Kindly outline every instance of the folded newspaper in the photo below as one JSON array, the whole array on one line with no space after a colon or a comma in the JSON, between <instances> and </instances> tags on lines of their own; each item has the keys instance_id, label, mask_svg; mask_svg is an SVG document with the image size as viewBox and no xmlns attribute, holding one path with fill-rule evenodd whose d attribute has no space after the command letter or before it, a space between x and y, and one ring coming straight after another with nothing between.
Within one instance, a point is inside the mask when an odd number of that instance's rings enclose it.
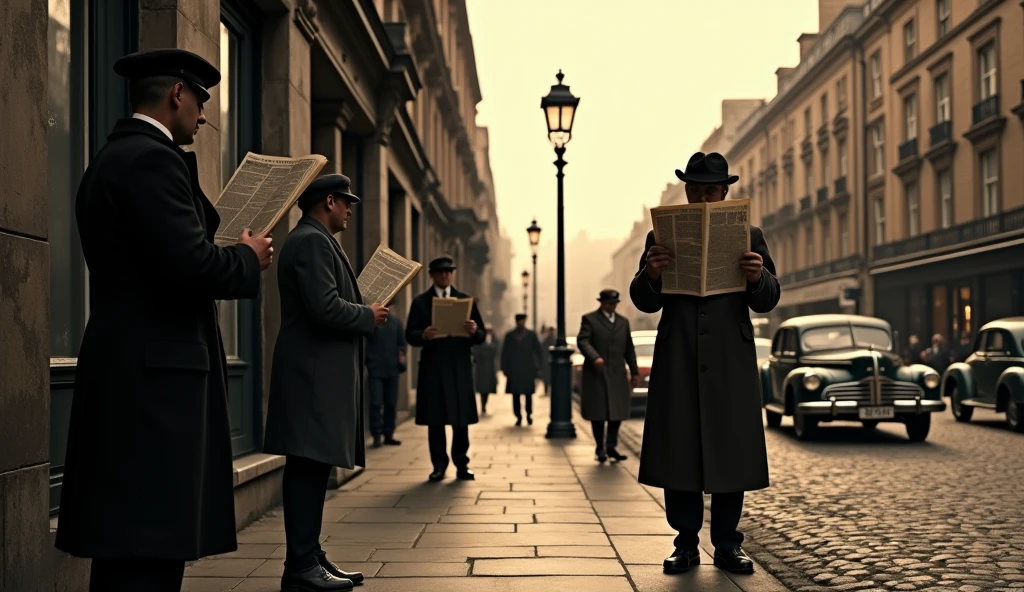
<instances>
[{"instance_id":1,"label":"folded newspaper","mask_svg":"<svg viewBox=\"0 0 1024 592\"><path fill-rule=\"evenodd\" d=\"M432 316L431 325L437 328L436 338L451 337L469 337L464 325L471 317L473 298L439 298L435 297L432 301Z\"/></svg>"},{"instance_id":2,"label":"folded newspaper","mask_svg":"<svg viewBox=\"0 0 1024 592\"><path fill-rule=\"evenodd\" d=\"M650 210L656 243L673 251L675 259L672 265L663 269L661 293L706 296L746 290L746 278L739 266L742 255L750 250L749 215L749 198L709 203L702 203L655 207Z\"/></svg>"},{"instance_id":3,"label":"folded newspaper","mask_svg":"<svg viewBox=\"0 0 1024 592\"><path fill-rule=\"evenodd\" d=\"M386 307L391 301L416 275L422 267L420 263L408 260L381 244L359 274L357 282L363 302L367 304L379 304Z\"/></svg>"},{"instance_id":4,"label":"folded newspaper","mask_svg":"<svg viewBox=\"0 0 1024 592\"><path fill-rule=\"evenodd\" d=\"M215 245L236 244L242 231L248 227L255 236L266 236L286 214L327 163L327 158L319 154L293 158L260 155L249 152L236 170L214 204L221 218L221 224L215 237Z\"/></svg>"}]
</instances>

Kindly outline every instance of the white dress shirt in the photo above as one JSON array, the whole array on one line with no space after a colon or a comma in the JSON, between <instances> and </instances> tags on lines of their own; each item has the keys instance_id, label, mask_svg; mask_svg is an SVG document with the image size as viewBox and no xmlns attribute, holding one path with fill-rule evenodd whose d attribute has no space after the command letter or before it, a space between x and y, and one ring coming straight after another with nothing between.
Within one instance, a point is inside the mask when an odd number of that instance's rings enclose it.
<instances>
[{"instance_id":1,"label":"white dress shirt","mask_svg":"<svg viewBox=\"0 0 1024 592\"><path fill-rule=\"evenodd\" d=\"M173 142L173 136L168 128L158 121L146 115L138 113L133 113L132 118L148 122L162 132L167 138Z\"/></svg>"},{"instance_id":2,"label":"white dress shirt","mask_svg":"<svg viewBox=\"0 0 1024 592\"><path fill-rule=\"evenodd\" d=\"M602 312L609 321L613 324L614 324L615 320L615 314L614 312L610 313L607 313L603 311Z\"/></svg>"},{"instance_id":3,"label":"white dress shirt","mask_svg":"<svg viewBox=\"0 0 1024 592\"><path fill-rule=\"evenodd\" d=\"M451 289L450 287L446 288L442 288L435 285L434 288L436 296L440 298L446 298L450 297L450 293Z\"/></svg>"}]
</instances>

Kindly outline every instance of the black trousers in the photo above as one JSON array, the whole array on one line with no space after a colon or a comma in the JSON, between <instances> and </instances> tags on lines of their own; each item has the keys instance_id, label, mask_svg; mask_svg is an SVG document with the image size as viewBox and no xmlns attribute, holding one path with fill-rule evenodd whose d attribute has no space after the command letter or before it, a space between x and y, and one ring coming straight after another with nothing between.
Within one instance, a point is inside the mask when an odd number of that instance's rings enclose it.
<instances>
[{"instance_id":1,"label":"black trousers","mask_svg":"<svg viewBox=\"0 0 1024 592\"><path fill-rule=\"evenodd\" d=\"M526 394L522 395L516 394L512 394L513 412L517 418L522 418L521 407L521 397L525 397L525 402L526 412L528 416L532 416L533 410L532 398L534 394Z\"/></svg>"},{"instance_id":2,"label":"black trousers","mask_svg":"<svg viewBox=\"0 0 1024 592\"><path fill-rule=\"evenodd\" d=\"M430 425L428 429L428 442L431 459L434 470L442 472L447 469L449 462L447 450L446 426ZM451 449L451 460L457 469L463 469L468 468L468 453L469 445L468 426L452 426L453 435Z\"/></svg>"},{"instance_id":3,"label":"black trousers","mask_svg":"<svg viewBox=\"0 0 1024 592\"><path fill-rule=\"evenodd\" d=\"M698 548L699 539L698 534L703 524L704 504L704 495L700 492L665 490L665 507L667 520L670 526L679 533L675 539L675 548L690 550ZM716 493L711 495L712 500L710 529L712 546L719 550L727 550L741 547L744 537L737 529L743 508L744 492Z\"/></svg>"},{"instance_id":4,"label":"black trousers","mask_svg":"<svg viewBox=\"0 0 1024 592\"><path fill-rule=\"evenodd\" d=\"M484 392L480 392L481 408L483 410L485 409L487 404L488 398L491 393Z\"/></svg>"},{"instance_id":5,"label":"black trousers","mask_svg":"<svg viewBox=\"0 0 1024 592\"><path fill-rule=\"evenodd\" d=\"M286 546L285 569L294 572L303 571L312 567L317 563L317 556L323 552L319 543L327 483L332 466L300 456L287 456L283 479L283 500Z\"/></svg>"},{"instance_id":6,"label":"black trousers","mask_svg":"<svg viewBox=\"0 0 1024 592\"><path fill-rule=\"evenodd\" d=\"M592 421L592 429L594 438L598 449L609 450L617 448L618 440L618 432L622 421ZM605 432L605 425L607 422L607 436Z\"/></svg>"},{"instance_id":7,"label":"black trousers","mask_svg":"<svg viewBox=\"0 0 1024 592\"><path fill-rule=\"evenodd\" d=\"M180 592L182 586L185 564L184 560L151 559L143 558L97 558L92 560L89 592Z\"/></svg>"},{"instance_id":8,"label":"black trousers","mask_svg":"<svg viewBox=\"0 0 1024 592\"><path fill-rule=\"evenodd\" d=\"M396 410L398 395L398 384L399 378L397 375L388 377L369 377L370 401L370 430L372 436L391 436L395 430Z\"/></svg>"}]
</instances>

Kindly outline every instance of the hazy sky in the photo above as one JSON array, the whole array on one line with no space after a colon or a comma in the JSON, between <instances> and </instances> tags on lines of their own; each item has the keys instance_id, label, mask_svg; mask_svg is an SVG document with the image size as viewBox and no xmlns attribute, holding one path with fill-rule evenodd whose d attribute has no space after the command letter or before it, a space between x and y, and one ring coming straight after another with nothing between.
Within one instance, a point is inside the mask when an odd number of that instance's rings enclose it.
<instances>
[{"instance_id":1,"label":"hazy sky","mask_svg":"<svg viewBox=\"0 0 1024 592\"><path fill-rule=\"evenodd\" d=\"M528 246L525 229L535 215L546 239L555 239L557 199L553 147L548 143L540 98L549 91L560 68L565 75L564 82L581 101L565 157L565 219L567 240L585 229L590 237L625 238L644 205L656 205L665 184L675 179L674 172L720 122L720 103L724 98L769 98L775 95L777 67L797 65L799 54L797 39L802 32L817 32L817 0L466 0L482 93L478 122L490 129L490 152L500 223L511 236L517 256L512 270L518 270L527 262Z\"/></svg>"}]
</instances>

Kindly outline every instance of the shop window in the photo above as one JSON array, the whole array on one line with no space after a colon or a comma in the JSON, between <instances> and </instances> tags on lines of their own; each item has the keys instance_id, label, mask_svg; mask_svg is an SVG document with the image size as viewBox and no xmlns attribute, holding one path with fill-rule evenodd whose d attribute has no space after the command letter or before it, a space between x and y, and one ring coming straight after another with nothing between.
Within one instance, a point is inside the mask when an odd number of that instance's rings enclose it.
<instances>
[{"instance_id":1,"label":"shop window","mask_svg":"<svg viewBox=\"0 0 1024 592\"><path fill-rule=\"evenodd\" d=\"M952 291L952 301L951 332L948 341L952 341L954 337L958 337L963 334L972 332L972 318L973 314L972 299L972 293L970 286L959 286Z\"/></svg>"},{"instance_id":2,"label":"shop window","mask_svg":"<svg viewBox=\"0 0 1024 592\"><path fill-rule=\"evenodd\" d=\"M932 288L932 314L931 333L947 334L950 321L950 311L949 302L947 296L947 286L943 285L937 285Z\"/></svg>"},{"instance_id":3,"label":"shop window","mask_svg":"<svg viewBox=\"0 0 1024 592\"><path fill-rule=\"evenodd\" d=\"M1014 278L1011 272L985 276L983 283L984 308L981 312L983 316L978 319L979 323L984 323L1003 318L1014 316Z\"/></svg>"}]
</instances>

